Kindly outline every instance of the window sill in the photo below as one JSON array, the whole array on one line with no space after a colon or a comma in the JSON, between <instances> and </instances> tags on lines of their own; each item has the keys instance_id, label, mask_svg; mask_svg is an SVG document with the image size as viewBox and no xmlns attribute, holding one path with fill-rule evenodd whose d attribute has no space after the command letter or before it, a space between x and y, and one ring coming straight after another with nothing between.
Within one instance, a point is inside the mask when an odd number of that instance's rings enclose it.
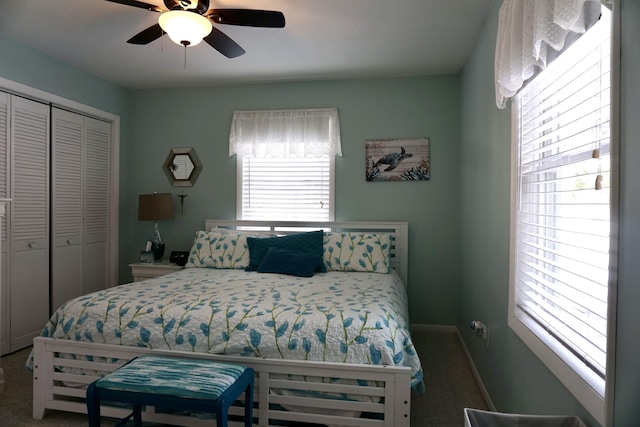
<instances>
[{"instance_id":1,"label":"window sill","mask_svg":"<svg viewBox=\"0 0 640 427\"><path fill-rule=\"evenodd\" d=\"M578 358L552 339L537 323L513 316L509 318L508 325L516 334L542 362L563 384L572 394L601 425L605 425L605 402L603 397L605 388L605 381L590 371L585 366Z\"/></svg>"}]
</instances>

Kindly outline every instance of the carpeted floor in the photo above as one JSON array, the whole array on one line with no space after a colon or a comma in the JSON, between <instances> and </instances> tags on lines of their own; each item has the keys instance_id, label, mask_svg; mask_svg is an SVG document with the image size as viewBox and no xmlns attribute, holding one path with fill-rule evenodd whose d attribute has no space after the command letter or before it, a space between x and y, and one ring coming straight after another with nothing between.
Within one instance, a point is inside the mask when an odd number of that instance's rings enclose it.
<instances>
[{"instance_id":1,"label":"carpeted floor","mask_svg":"<svg viewBox=\"0 0 640 427\"><path fill-rule=\"evenodd\" d=\"M463 408L468 407L480 409L488 409L475 381L461 345L456 334L452 332L430 332L420 331L414 333L413 339L425 372L426 394L412 393L411 427L460 427L464 425ZM0 425L8 427L36 426L55 427L87 426L86 415L49 411L43 420L32 420L32 390L31 373L23 367L31 349L25 349L2 358L1 365L5 374L5 392L0 395ZM111 421L102 425L114 425Z\"/></svg>"},{"instance_id":2,"label":"carpeted floor","mask_svg":"<svg viewBox=\"0 0 640 427\"><path fill-rule=\"evenodd\" d=\"M464 426L463 408L489 409L478 387L457 335L452 332L436 332L414 331L412 338L421 360L425 378L426 393L423 395L412 391L411 414L411 427L460 427Z\"/></svg>"}]
</instances>

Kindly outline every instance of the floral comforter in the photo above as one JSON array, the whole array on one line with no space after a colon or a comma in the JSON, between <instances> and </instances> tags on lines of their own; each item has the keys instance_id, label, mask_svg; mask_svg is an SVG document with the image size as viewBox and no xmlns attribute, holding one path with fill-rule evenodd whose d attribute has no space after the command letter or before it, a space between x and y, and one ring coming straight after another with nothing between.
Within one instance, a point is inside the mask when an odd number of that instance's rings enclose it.
<instances>
[{"instance_id":1,"label":"floral comforter","mask_svg":"<svg viewBox=\"0 0 640 427\"><path fill-rule=\"evenodd\" d=\"M422 369L408 331L407 301L404 286L397 274L329 272L317 274L310 278L227 269L190 268L164 276L124 285L85 295L69 301L56 311L42 331L42 336L60 339L209 353L228 354L271 358L307 360L365 364L410 366L412 370L412 387L422 386Z\"/></svg>"}]
</instances>

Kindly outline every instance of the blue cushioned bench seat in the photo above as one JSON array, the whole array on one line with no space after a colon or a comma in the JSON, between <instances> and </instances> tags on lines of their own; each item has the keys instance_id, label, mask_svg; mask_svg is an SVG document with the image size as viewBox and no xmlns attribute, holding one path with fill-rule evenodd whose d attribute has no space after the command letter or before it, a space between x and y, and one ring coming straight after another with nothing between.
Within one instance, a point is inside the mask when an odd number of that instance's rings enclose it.
<instances>
[{"instance_id":1,"label":"blue cushioned bench seat","mask_svg":"<svg viewBox=\"0 0 640 427\"><path fill-rule=\"evenodd\" d=\"M100 379L90 384L87 390L87 403L90 427L100 426L100 402L114 402L132 405L135 426L142 426L141 415L142 406L148 405L158 407L201 412L215 412L218 427L227 427L228 408L245 392L245 426L252 426L253 387L254 375L253 369L238 364L224 363L212 361L153 356L140 356Z\"/></svg>"}]
</instances>

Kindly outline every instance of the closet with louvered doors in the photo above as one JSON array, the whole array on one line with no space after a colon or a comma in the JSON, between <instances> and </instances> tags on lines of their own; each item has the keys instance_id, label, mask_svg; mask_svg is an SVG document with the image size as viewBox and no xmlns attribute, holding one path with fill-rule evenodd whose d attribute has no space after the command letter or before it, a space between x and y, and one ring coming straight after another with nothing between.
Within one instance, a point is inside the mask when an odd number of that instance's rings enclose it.
<instances>
[{"instance_id":1,"label":"closet with louvered doors","mask_svg":"<svg viewBox=\"0 0 640 427\"><path fill-rule=\"evenodd\" d=\"M43 103L0 92L0 139L1 173L0 198L11 198L2 230L2 267L0 306L1 311L0 328L1 335L0 350L5 354L31 345L33 337L38 335L49 316L49 163L50 107Z\"/></svg>"},{"instance_id":2,"label":"closet with louvered doors","mask_svg":"<svg viewBox=\"0 0 640 427\"><path fill-rule=\"evenodd\" d=\"M108 287L109 212L110 188L110 123L61 109L52 108L52 242L51 271L51 307L52 311L70 299L83 294Z\"/></svg>"}]
</instances>

